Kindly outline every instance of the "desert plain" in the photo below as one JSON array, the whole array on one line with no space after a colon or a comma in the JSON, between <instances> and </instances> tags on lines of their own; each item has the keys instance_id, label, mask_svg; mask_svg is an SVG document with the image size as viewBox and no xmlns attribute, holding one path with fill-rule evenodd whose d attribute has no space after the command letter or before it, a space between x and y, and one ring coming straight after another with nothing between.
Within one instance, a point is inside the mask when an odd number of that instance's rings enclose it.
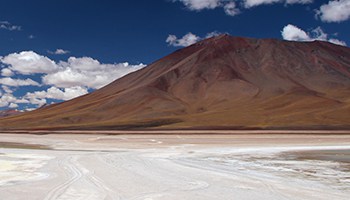
<instances>
[{"instance_id":1,"label":"desert plain","mask_svg":"<svg viewBox=\"0 0 350 200\"><path fill-rule=\"evenodd\" d=\"M72 131L38 132L0 133L0 199L13 200L146 200L242 200L259 199L263 200L286 199L328 199L347 200L350 195L350 134L346 131L325 132L311 131L294 131L290 132L268 131L240 131L236 132L224 131L208 131L167 131L105 132L89 131L82 135Z\"/></svg>"}]
</instances>

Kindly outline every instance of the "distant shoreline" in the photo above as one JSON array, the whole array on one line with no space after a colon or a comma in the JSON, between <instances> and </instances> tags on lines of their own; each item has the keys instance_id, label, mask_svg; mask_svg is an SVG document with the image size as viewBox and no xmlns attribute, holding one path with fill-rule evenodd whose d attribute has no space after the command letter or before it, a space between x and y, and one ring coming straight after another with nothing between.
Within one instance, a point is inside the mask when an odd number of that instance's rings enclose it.
<instances>
[{"instance_id":1,"label":"distant shoreline","mask_svg":"<svg viewBox=\"0 0 350 200\"><path fill-rule=\"evenodd\" d=\"M239 135L256 134L271 135L280 134L303 135L350 135L350 130L37 130L33 131L25 130L0 130L0 134L30 134L37 135L60 134L90 134L113 135Z\"/></svg>"}]
</instances>

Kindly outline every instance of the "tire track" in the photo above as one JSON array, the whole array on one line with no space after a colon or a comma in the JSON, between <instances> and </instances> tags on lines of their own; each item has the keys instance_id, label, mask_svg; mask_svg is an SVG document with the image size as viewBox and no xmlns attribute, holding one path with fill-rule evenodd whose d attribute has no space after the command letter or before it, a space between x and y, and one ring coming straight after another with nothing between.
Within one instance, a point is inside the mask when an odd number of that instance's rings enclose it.
<instances>
[{"instance_id":1,"label":"tire track","mask_svg":"<svg viewBox=\"0 0 350 200\"><path fill-rule=\"evenodd\" d=\"M120 196L113 190L104 184L102 180L96 176L95 177L95 173L90 171L83 167L80 163L76 162L76 166L80 166L79 167L81 170L88 172L84 174L86 179L95 186L100 190L98 191L103 191L106 197L103 199L119 200L123 198ZM99 157L103 156L101 155L97 156Z\"/></svg>"},{"instance_id":2,"label":"tire track","mask_svg":"<svg viewBox=\"0 0 350 200\"><path fill-rule=\"evenodd\" d=\"M55 200L63 198L64 199L68 198L69 199L76 199L78 195L80 199L88 197L95 199L103 199L118 200L122 199L114 191L104 184L102 180L95 176L95 173L90 171L78 162L78 160L81 156L75 155L71 155L62 160L60 160L58 165L66 171L66 173L70 178L66 181L58 185L51 190L47 195L44 200ZM75 190L74 186L79 181L84 181L88 183L93 188L85 188L80 184L77 188L82 189L85 191L91 191L91 193L84 193L79 190ZM91 153L86 155L91 156ZM96 193L92 192L96 190Z\"/></svg>"},{"instance_id":3,"label":"tire track","mask_svg":"<svg viewBox=\"0 0 350 200\"><path fill-rule=\"evenodd\" d=\"M55 200L59 198L69 187L82 177L82 173L78 168L74 166L73 161L77 159L77 157L75 156L68 156L68 157L64 159L59 161L59 166L60 166L68 171L69 176L70 174L70 179L69 179L65 182L53 188L47 195L44 200Z\"/></svg>"},{"instance_id":4,"label":"tire track","mask_svg":"<svg viewBox=\"0 0 350 200\"><path fill-rule=\"evenodd\" d=\"M189 191L202 190L207 188L211 185L208 182L200 180L195 179L190 177L184 176L173 170L168 169L161 165L159 165L158 161L164 162L164 159L155 159L149 158L139 154L138 155L132 154L123 155L115 156L112 153L98 159L114 168L118 168L127 171L127 172L136 176L143 180L148 182L158 184L163 181L156 178L158 177L162 177L162 179L167 180L166 184L159 184L164 186L166 185L168 186L161 190L160 189L155 193L146 193L145 195L158 195L160 194L165 195L169 193L174 193L184 191ZM124 165L121 163L128 163L132 165ZM138 199L144 196L144 195L140 196L134 198ZM135 180L135 184L137 184L139 180ZM123 161L127 159L128 162Z\"/></svg>"}]
</instances>

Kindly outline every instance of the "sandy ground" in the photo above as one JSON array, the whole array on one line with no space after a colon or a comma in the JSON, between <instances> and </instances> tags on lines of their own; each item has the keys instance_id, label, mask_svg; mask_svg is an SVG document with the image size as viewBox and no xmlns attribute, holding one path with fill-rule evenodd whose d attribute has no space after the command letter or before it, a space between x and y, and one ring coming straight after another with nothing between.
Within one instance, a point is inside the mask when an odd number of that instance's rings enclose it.
<instances>
[{"instance_id":1,"label":"sandy ground","mask_svg":"<svg viewBox=\"0 0 350 200\"><path fill-rule=\"evenodd\" d=\"M19 134L0 134L0 199L13 200L19 199L24 200L93 200L97 199L156 200L207 200L294 199L347 199L350 195L350 165L349 161L350 149L350 135L342 133L334 135L275 134L271 135L254 133L229 135L186 135L173 133L169 135L93 135L75 135L66 133L62 135L58 134L41 135Z\"/></svg>"}]
</instances>

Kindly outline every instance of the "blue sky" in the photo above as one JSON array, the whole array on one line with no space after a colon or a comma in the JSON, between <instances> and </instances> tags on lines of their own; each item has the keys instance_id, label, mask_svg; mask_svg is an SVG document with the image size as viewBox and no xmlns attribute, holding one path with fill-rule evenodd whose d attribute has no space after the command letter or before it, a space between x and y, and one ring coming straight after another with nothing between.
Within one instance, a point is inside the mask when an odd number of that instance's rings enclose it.
<instances>
[{"instance_id":1,"label":"blue sky","mask_svg":"<svg viewBox=\"0 0 350 200\"><path fill-rule=\"evenodd\" d=\"M228 33L235 36L262 38L273 38L303 41L316 40L324 40L342 45L350 44L350 0L190 0L154 0L150 1L138 0L23 0L2 0L0 10L0 64L1 68L0 81L0 110L11 108L16 108L21 110L39 107L45 104L69 99L97 89L126 74L139 69L164 56L178 49L210 36L222 33Z\"/></svg>"}]
</instances>

